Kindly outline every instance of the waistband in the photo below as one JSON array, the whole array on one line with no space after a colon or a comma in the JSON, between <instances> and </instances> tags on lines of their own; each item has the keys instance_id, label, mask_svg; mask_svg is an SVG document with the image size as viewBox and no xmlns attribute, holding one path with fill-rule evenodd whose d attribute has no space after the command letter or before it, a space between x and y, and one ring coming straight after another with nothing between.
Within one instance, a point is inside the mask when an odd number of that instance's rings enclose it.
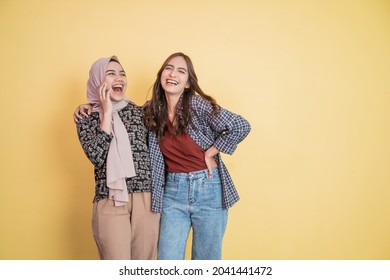
<instances>
[{"instance_id":1,"label":"waistband","mask_svg":"<svg viewBox=\"0 0 390 280\"><path fill-rule=\"evenodd\" d=\"M209 173L208 169L204 169L204 170L197 171L186 173L179 173L167 172L166 175L166 179L170 180L181 179L190 179L188 178L194 179L207 178ZM218 177L219 177L219 171L217 167L213 167L212 170L213 178Z\"/></svg>"}]
</instances>

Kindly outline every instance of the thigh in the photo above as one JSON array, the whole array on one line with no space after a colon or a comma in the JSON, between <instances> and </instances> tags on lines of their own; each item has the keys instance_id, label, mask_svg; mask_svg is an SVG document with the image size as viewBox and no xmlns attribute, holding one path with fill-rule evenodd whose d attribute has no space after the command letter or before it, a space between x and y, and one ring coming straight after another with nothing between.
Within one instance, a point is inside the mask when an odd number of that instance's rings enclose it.
<instances>
[{"instance_id":1,"label":"thigh","mask_svg":"<svg viewBox=\"0 0 390 280\"><path fill-rule=\"evenodd\" d=\"M157 248L160 220L160 214L151 211L151 192L142 192L138 193L132 193L132 202L131 221L132 233L131 248L133 260L137 260L154 259Z\"/></svg>"},{"instance_id":2,"label":"thigh","mask_svg":"<svg viewBox=\"0 0 390 280\"><path fill-rule=\"evenodd\" d=\"M192 217L193 235L192 258L195 259L221 259L223 238L226 228L228 216L228 210L222 207L222 189L219 177L210 179L205 178L199 191L199 195L195 209Z\"/></svg>"},{"instance_id":3,"label":"thigh","mask_svg":"<svg viewBox=\"0 0 390 280\"><path fill-rule=\"evenodd\" d=\"M188 196L188 190L178 182L167 182L164 192L163 210L161 215L160 228L160 234L158 248L158 259L163 260L177 260L184 259L187 239L191 224L190 221L190 217L188 211L188 200L184 199Z\"/></svg>"},{"instance_id":4,"label":"thigh","mask_svg":"<svg viewBox=\"0 0 390 280\"><path fill-rule=\"evenodd\" d=\"M130 241L131 237L130 216L128 210L127 205L121 206L114 206L113 200L104 199L94 203L92 226L93 224L93 229L94 237L98 247L102 259L130 259Z\"/></svg>"}]
</instances>

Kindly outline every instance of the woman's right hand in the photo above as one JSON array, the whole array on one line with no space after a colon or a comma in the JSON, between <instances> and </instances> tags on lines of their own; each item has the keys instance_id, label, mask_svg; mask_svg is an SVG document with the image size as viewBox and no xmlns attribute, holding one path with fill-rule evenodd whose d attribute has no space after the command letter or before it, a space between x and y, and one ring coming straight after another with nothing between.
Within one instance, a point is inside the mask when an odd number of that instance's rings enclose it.
<instances>
[{"instance_id":1,"label":"woman's right hand","mask_svg":"<svg viewBox=\"0 0 390 280\"><path fill-rule=\"evenodd\" d=\"M112 88L108 89L107 88L107 84L104 82L99 88L99 99L101 104L102 110L103 108L103 113L108 113L111 117L112 109L112 104L111 100L110 95L112 92Z\"/></svg>"},{"instance_id":2,"label":"woman's right hand","mask_svg":"<svg viewBox=\"0 0 390 280\"><path fill-rule=\"evenodd\" d=\"M83 118L83 117L87 117L91 114L92 110L92 106L89 104L80 104L76 109L73 115L74 121L75 123L79 122L77 121Z\"/></svg>"},{"instance_id":3,"label":"woman's right hand","mask_svg":"<svg viewBox=\"0 0 390 280\"><path fill-rule=\"evenodd\" d=\"M112 88L111 88L107 90L107 85L108 84L104 83L100 86L99 91L99 98L101 106L103 110L103 115L100 126L102 130L103 130L109 134L111 134L112 110L113 107L110 96L112 92Z\"/></svg>"}]
</instances>

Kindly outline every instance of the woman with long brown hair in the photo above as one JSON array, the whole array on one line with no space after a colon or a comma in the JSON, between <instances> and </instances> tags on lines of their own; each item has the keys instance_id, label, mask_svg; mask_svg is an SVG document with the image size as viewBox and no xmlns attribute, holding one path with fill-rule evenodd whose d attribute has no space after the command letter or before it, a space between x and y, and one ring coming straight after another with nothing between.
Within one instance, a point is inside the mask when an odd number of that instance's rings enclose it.
<instances>
[{"instance_id":1,"label":"woman with long brown hair","mask_svg":"<svg viewBox=\"0 0 390 280\"><path fill-rule=\"evenodd\" d=\"M220 152L231 154L235 151L237 144L245 138L250 130L250 125L244 118L218 106L212 97L204 93L198 84L198 80L191 59L183 53L174 53L167 58L158 72L153 88L153 95L151 100L145 104L145 124L150 131L149 136L149 146L152 164L153 184L153 211L161 212L160 231L158 250L158 259L184 259L187 238L191 227L193 231L192 259L222 259L222 242L227 222L228 208L232 206L240 199L221 157Z\"/></svg>"}]
</instances>

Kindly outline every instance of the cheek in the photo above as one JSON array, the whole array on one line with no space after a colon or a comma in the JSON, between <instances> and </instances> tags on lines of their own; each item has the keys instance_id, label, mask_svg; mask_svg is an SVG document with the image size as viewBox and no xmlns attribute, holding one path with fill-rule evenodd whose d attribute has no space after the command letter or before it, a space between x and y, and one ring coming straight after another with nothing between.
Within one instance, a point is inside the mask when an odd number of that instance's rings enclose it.
<instances>
[{"instance_id":1,"label":"cheek","mask_svg":"<svg viewBox=\"0 0 390 280\"><path fill-rule=\"evenodd\" d=\"M185 82L183 81L185 81L186 86L189 85L189 79L188 75L185 75L181 76L181 81Z\"/></svg>"},{"instance_id":2,"label":"cheek","mask_svg":"<svg viewBox=\"0 0 390 280\"><path fill-rule=\"evenodd\" d=\"M126 89L128 84L127 83L127 79L126 78L122 78L122 80L124 83L124 91Z\"/></svg>"},{"instance_id":3,"label":"cheek","mask_svg":"<svg viewBox=\"0 0 390 280\"><path fill-rule=\"evenodd\" d=\"M161 75L160 80L161 85L165 79L166 81L166 74L165 76L164 71Z\"/></svg>"},{"instance_id":4,"label":"cheek","mask_svg":"<svg viewBox=\"0 0 390 280\"><path fill-rule=\"evenodd\" d=\"M166 84L161 83L161 87L165 92L167 90L166 86L164 85Z\"/></svg>"},{"instance_id":5,"label":"cheek","mask_svg":"<svg viewBox=\"0 0 390 280\"><path fill-rule=\"evenodd\" d=\"M104 82L108 85L106 86L109 86L109 88L112 84L112 79L110 77L106 77Z\"/></svg>"},{"instance_id":6,"label":"cheek","mask_svg":"<svg viewBox=\"0 0 390 280\"><path fill-rule=\"evenodd\" d=\"M165 78L162 76L161 75L160 82L161 88L162 86L165 90L165 84L166 78Z\"/></svg>"}]
</instances>

